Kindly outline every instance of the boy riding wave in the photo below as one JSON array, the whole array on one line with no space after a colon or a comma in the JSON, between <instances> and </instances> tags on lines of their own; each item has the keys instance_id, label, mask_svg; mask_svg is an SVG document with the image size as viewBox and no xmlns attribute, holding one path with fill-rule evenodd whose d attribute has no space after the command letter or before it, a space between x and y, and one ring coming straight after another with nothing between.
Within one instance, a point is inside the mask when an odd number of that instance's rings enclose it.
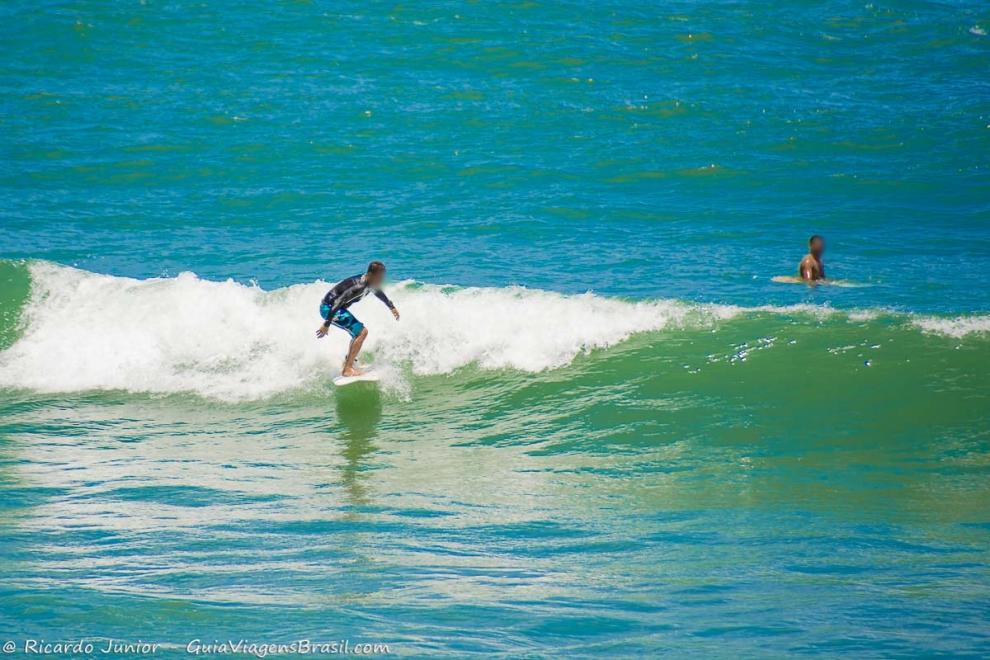
<instances>
[{"instance_id":1,"label":"boy riding wave","mask_svg":"<svg viewBox=\"0 0 990 660\"><path fill-rule=\"evenodd\" d=\"M342 376L348 377L360 375L364 373L353 365L369 332L364 326L348 309L352 305L371 293L384 303L390 310L395 319L399 321L400 315L398 310L381 289L385 280L386 270L384 263L376 260L369 264L366 272L340 281L329 290L322 300L319 312L325 321L316 332L318 339L326 336L331 325L341 328L351 335L351 341L342 369Z\"/></svg>"}]
</instances>

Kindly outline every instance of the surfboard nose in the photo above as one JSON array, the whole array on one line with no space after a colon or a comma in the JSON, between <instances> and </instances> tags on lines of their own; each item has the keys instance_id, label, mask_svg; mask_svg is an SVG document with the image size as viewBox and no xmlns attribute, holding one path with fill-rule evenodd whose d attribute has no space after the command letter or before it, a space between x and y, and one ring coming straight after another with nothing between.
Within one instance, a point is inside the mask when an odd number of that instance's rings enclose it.
<instances>
[{"instance_id":1,"label":"surfboard nose","mask_svg":"<svg viewBox=\"0 0 990 660\"><path fill-rule=\"evenodd\" d=\"M334 385L340 387L360 382L371 382L375 383L380 380L380 376L376 372L371 371L355 376L338 376L333 379Z\"/></svg>"}]
</instances>

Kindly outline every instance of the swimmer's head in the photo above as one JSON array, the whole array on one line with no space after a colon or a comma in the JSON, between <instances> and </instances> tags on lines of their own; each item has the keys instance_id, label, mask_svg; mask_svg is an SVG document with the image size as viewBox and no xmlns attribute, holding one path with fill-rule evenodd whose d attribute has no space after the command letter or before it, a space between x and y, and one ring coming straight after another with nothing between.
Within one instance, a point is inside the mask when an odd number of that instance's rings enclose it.
<instances>
[{"instance_id":1,"label":"swimmer's head","mask_svg":"<svg viewBox=\"0 0 990 660\"><path fill-rule=\"evenodd\" d=\"M825 250L825 241L823 237L819 235L812 235L809 240L809 252L817 258L823 254Z\"/></svg>"}]
</instances>

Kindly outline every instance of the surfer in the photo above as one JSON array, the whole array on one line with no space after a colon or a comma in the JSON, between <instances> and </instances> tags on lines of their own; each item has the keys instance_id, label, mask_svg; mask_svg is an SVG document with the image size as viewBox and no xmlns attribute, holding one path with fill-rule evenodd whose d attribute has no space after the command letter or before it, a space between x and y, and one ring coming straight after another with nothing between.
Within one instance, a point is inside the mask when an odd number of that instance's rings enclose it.
<instances>
[{"instance_id":1,"label":"surfer","mask_svg":"<svg viewBox=\"0 0 990 660\"><path fill-rule=\"evenodd\" d=\"M801 261L799 265L799 275L800 279L806 282L814 282L826 279L824 264L822 260L822 256L825 250L825 243L824 238L818 235L813 235L809 240L809 252Z\"/></svg>"},{"instance_id":2,"label":"surfer","mask_svg":"<svg viewBox=\"0 0 990 660\"><path fill-rule=\"evenodd\" d=\"M359 376L362 372L354 367L354 362L369 332L360 321L349 312L348 308L371 292L388 307L396 320L400 318L399 311L381 289L385 279L386 271L384 263L376 260L369 264L366 272L340 281L329 290L322 300L319 312L325 321L316 332L318 339L326 336L331 325L341 328L351 335L351 342L343 365L342 377Z\"/></svg>"}]
</instances>

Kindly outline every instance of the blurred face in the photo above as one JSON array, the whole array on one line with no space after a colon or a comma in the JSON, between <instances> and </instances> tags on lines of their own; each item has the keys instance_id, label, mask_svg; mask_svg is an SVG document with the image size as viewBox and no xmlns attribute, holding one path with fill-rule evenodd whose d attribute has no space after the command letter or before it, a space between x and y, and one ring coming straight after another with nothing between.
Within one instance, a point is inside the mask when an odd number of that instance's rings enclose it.
<instances>
[{"instance_id":1,"label":"blurred face","mask_svg":"<svg viewBox=\"0 0 990 660\"><path fill-rule=\"evenodd\" d=\"M810 252L817 257L822 255L825 250L825 243L824 239L817 238L810 242Z\"/></svg>"},{"instance_id":2,"label":"blurred face","mask_svg":"<svg viewBox=\"0 0 990 660\"><path fill-rule=\"evenodd\" d=\"M368 281L372 286L379 287L384 283L386 274L385 271L375 273L370 273L367 275Z\"/></svg>"}]
</instances>

